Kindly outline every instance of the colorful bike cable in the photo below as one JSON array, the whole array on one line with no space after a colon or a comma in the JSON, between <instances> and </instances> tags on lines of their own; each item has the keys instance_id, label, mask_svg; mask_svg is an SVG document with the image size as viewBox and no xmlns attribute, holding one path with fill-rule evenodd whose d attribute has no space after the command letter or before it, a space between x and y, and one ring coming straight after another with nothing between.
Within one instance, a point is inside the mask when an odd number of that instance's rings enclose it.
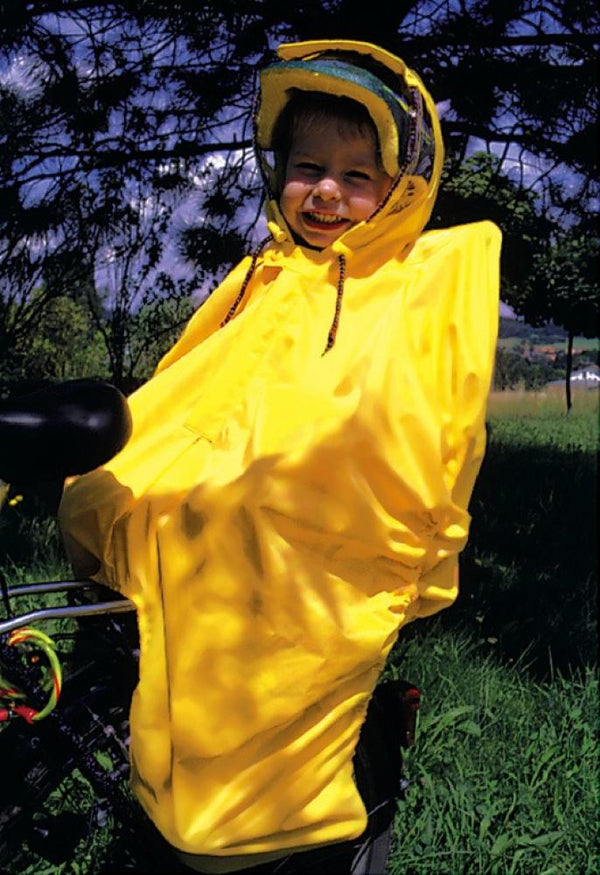
<instances>
[{"instance_id":1,"label":"colorful bike cable","mask_svg":"<svg viewBox=\"0 0 600 875\"><path fill-rule=\"evenodd\" d=\"M44 687L50 688L50 696L44 707L39 711L22 701L18 703L16 700L25 698L25 694L15 688L0 675L0 697L8 701L8 707L0 707L0 723L8 720L13 713L23 718L29 723L38 722L47 716L56 706L62 689L62 672L54 641L42 631L28 627L13 630L7 641L7 646L13 646L26 644L33 645L44 653L48 661L51 676L45 680Z\"/></svg>"}]
</instances>

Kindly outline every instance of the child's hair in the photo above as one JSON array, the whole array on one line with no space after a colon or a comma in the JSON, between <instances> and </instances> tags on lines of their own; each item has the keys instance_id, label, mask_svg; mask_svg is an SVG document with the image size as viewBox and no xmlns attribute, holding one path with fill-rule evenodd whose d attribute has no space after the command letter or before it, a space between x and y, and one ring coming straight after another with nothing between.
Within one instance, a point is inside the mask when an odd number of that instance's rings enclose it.
<instances>
[{"instance_id":1,"label":"child's hair","mask_svg":"<svg viewBox=\"0 0 600 875\"><path fill-rule=\"evenodd\" d=\"M366 108L355 100L342 96L337 96L322 92L316 92L293 89L290 98L281 112L274 126L272 140L278 177L281 184L281 176L284 172L294 138L300 129L305 129L318 124L324 120L336 119L340 135L346 135L349 131L357 132L362 136L372 137L376 149L378 164L380 164L380 151L376 127Z\"/></svg>"}]
</instances>

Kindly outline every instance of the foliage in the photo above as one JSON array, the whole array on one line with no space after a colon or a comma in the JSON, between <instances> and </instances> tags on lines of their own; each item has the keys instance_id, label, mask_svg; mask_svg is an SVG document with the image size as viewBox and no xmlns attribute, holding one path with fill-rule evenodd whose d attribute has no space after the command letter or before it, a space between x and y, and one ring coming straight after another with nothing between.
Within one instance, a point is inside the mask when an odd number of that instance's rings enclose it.
<instances>
[{"instance_id":1,"label":"foliage","mask_svg":"<svg viewBox=\"0 0 600 875\"><path fill-rule=\"evenodd\" d=\"M132 303L135 296L131 291L135 288L127 269L125 276L121 278L118 293L113 299L113 306L109 302L109 293L105 290L96 296L92 304L91 318L103 343L109 380L127 393L131 392L145 379L150 377L158 360L176 338L193 311L193 304L189 289L184 290L164 275L156 280L156 287L143 296L143 302L137 309ZM124 258L125 264L130 265L129 258ZM168 296L167 289L172 289L172 294ZM160 297L164 291L166 298Z\"/></svg>"},{"instance_id":2,"label":"foliage","mask_svg":"<svg viewBox=\"0 0 600 875\"><path fill-rule=\"evenodd\" d=\"M331 36L371 40L397 53L418 70L444 108L443 128L449 157L445 217L460 213L461 166L476 141L501 156L466 170L472 208L492 218L501 213L508 240L507 281L513 265L522 273L531 259L519 257L520 229L529 223L530 208L551 211L554 222L566 211L578 215L588 211L593 193L597 91L593 71L599 11L590 0L574 4L509 0L501 5L492 0L444 1L434 4L376 0L367 17L347 0L304 0L290 5L268 0L203 0L101 2L97 0L35 0L26 4L0 3L0 199L0 362L11 359L17 342L26 346L51 299L87 289L87 303L106 347L112 379L127 389L142 377L152 336L144 334L136 313L169 297L185 300L194 288L206 292L249 245L260 206L259 186L251 153L249 114L256 68L271 59L278 41ZM511 168L512 193L501 175Z\"/></svg>"},{"instance_id":3,"label":"foliage","mask_svg":"<svg viewBox=\"0 0 600 875\"><path fill-rule=\"evenodd\" d=\"M566 378L568 365L568 346L563 350L564 337L560 337L550 343L546 337L544 344L538 335L526 332L519 337L509 336L499 339L496 349L493 388L500 391L518 389L539 390ZM573 368L584 368L598 363L598 344L582 338L577 338L571 355Z\"/></svg>"},{"instance_id":4,"label":"foliage","mask_svg":"<svg viewBox=\"0 0 600 875\"><path fill-rule=\"evenodd\" d=\"M569 338L566 367L562 373L566 381L567 409L571 406L570 381L573 359L573 337L575 333L596 338L600 325L597 289L597 260L600 242L588 218L569 228L557 231L547 217L540 216L535 193L518 186L502 169L500 157L478 151L451 173L446 166L446 178L434 214L434 224L454 223L487 218L496 222L503 231L501 271L501 292L503 300L528 321L538 326L551 322L566 330ZM497 389L515 388L518 384L534 391L556 377L551 366L543 361L533 361L501 347L497 350L494 384Z\"/></svg>"},{"instance_id":5,"label":"foliage","mask_svg":"<svg viewBox=\"0 0 600 875\"><path fill-rule=\"evenodd\" d=\"M600 237L588 219L561 232L541 251L536 254L531 274L511 303L517 311L530 320L539 323L545 320L552 320L566 329L568 333L567 364L565 377L567 410L571 408L570 376L572 368L573 340L576 333L591 337L598 337L600 332L600 306L597 290L597 267L600 250Z\"/></svg>"},{"instance_id":6,"label":"foliage","mask_svg":"<svg viewBox=\"0 0 600 875\"><path fill-rule=\"evenodd\" d=\"M452 163L447 163L443 176L440 194L434 210L433 225L443 226L487 219L495 222L503 232L503 241L501 257L501 298L510 305L515 305L515 291L528 281L535 262L536 255L544 245L550 231L550 221L540 215L537 194L521 186L504 171L500 157L486 152L475 152L458 167L453 167Z\"/></svg>"},{"instance_id":7,"label":"foliage","mask_svg":"<svg viewBox=\"0 0 600 875\"><path fill-rule=\"evenodd\" d=\"M600 239L592 227L574 226L556 237L546 252L537 254L531 279L525 290L525 298L520 307L523 316L536 318L538 322L544 320L551 320L566 329L570 335L578 334L588 337L597 337L599 333L600 309L598 297L597 275L598 257L600 253Z\"/></svg>"},{"instance_id":8,"label":"foliage","mask_svg":"<svg viewBox=\"0 0 600 875\"><path fill-rule=\"evenodd\" d=\"M51 379L64 380L86 376L109 377L106 365L106 353L99 334L92 324L89 310L74 298L63 295L50 299L44 309L44 315L33 337L19 339L13 347L10 360L5 364L5 378L10 375L11 380L21 382L29 381L33 382Z\"/></svg>"},{"instance_id":9,"label":"foliage","mask_svg":"<svg viewBox=\"0 0 600 875\"><path fill-rule=\"evenodd\" d=\"M221 147L212 141L236 121L231 103L227 120L216 118L223 102L240 100L247 106L250 81L243 78L235 58L242 20L225 4L191 12L158 3L152 12L148 3L39 3L16 9L4 3L0 9L3 41L0 47L0 136L3 146L0 168L0 188L5 206L0 225L1 254L0 352L12 357L18 331L30 338L33 321L28 317L35 307L38 319L49 299L85 285L89 292L87 303L105 344L112 380L127 389L137 380L136 368L152 338L139 331L148 322L135 314L168 295L186 301L194 288L206 285L240 254L235 231L224 226L232 218L227 204L246 194L243 185L232 192L232 182L212 185ZM177 226L187 233L196 227L194 258L177 264L177 249L170 229ZM199 217L206 194L212 195L212 235L204 233L205 216ZM237 244L215 259L214 234ZM235 149L220 167L231 171L242 159Z\"/></svg>"},{"instance_id":10,"label":"foliage","mask_svg":"<svg viewBox=\"0 0 600 875\"><path fill-rule=\"evenodd\" d=\"M543 361L533 362L518 352L506 349L499 345L496 351L494 374L494 388L501 391L522 387L528 390L534 390L542 388L548 382L556 378L556 374L552 366L548 363Z\"/></svg>"},{"instance_id":11,"label":"foliage","mask_svg":"<svg viewBox=\"0 0 600 875\"><path fill-rule=\"evenodd\" d=\"M501 274L501 292L503 300L528 322L541 328L549 323L563 329L569 337L565 377L567 384L567 410L571 407L569 379L572 368L574 334L581 334L587 337L598 337L600 326L599 298L597 292L597 269L600 239L590 217L582 218L577 224L560 229L539 214L536 194L521 187L503 171L499 156L480 152L472 154L455 172L445 171L445 180L434 214L434 224L455 223L487 218L496 222L503 231ZM501 348L496 355L495 388L513 388L521 382L528 389L539 388L552 377L544 363L528 363L514 353Z\"/></svg>"},{"instance_id":12,"label":"foliage","mask_svg":"<svg viewBox=\"0 0 600 875\"><path fill-rule=\"evenodd\" d=\"M148 379L154 371L158 361L174 343L194 310L194 304L190 296L172 296L162 300L155 300L137 312L133 327L131 343L132 356L130 367L130 375L135 373L137 380Z\"/></svg>"}]
</instances>

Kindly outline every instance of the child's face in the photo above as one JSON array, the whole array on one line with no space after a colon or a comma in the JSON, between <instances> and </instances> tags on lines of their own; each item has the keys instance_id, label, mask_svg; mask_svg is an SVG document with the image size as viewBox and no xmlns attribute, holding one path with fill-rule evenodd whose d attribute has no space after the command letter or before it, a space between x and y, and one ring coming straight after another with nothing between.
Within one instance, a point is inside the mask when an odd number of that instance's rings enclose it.
<instances>
[{"instance_id":1,"label":"child's face","mask_svg":"<svg viewBox=\"0 0 600 875\"><path fill-rule=\"evenodd\" d=\"M370 217L390 189L392 180L378 165L375 137L370 133L362 134L359 129L347 126L340 131L339 120L332 118L315 121L309 126L300 126L293 139L285 171L285 177L280 200L280 208L297 241L315 249L324 249L351 227Z\"/></svg>"}]
</instances>

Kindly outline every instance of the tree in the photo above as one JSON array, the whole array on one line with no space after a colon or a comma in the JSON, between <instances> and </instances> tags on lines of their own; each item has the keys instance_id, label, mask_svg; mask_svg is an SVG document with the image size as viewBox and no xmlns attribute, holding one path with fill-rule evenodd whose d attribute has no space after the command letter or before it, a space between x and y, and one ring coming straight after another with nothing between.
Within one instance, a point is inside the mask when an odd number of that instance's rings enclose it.
<instances>
[{"instance_id":1,"label":"tree","mask_svg":"<svg viewBox=\"0 0 600 875\"><path fill-rule=\"evenodd\" d=\"M503 239L501 259L501 286L502 300L514 307L519 303L519 289L529 281L537 253L546 247L548 236L552 231L552 225L546 216L539 214L539 196L534 192L522 187L503 170L501 159L496 155L486 152L475 152L453 172L446 166L443 174L440 194L435 206L431 224L438 227L487 219L495 222L503 231Z\"/></svg>"},{"instance_id":2,"label":"tree","mask_svg":"<svg viewBox=\"0 0 600 875\"><path fill-rule=\"evenodd\" d=\"M543 321L552 321L566 329L568 336L567 342L566 397L567 411L572 407L570 383L573 357L573 341L575 336L599 337L600 308L598 296L598 280L597 269L600 244L596 229L586 223L569 228L551 241L545 251L541 251L535 258L530 281L523 286L520 300L515 302L519 312L533 324Z\"/></svg>"},{"instance_id":3,"label":"tree","mask_svg":"<svg viewBox=\"0 0 600 875\"><path fill-rule=\"evenodd\" d=\"M566 212L585 212L595 191L595 129L599 99L593 70L598 39L598 10L592 0L541 0L443 0L431 5L409 0L374 0L367 15L350 0L300 0L293 4L264 0L31 0L25 3L0 2L0 299L0 350L9 356L17 325L25 335L33 323L24 320L35 300L39 314L54 295L70 294L84 280L102 291L104 306L93 311L108 346L117 380L137 379L126 348L133 335L121 322L153 299L175 292L183 297L199 286L205 291L253 240L252 226L260 208L259 184L251 152L250 108L256 68L274 57L271 49L281 40L336 36L371 40L391 49L419 71L445 110L443 122L450 180L476 144L499 157L493 172L503 174L509 165L519 191L537 193L537 209L559 222ZM123 280L112 286L102 280L108 251ZM131 238L135 256L126 246Z\"/></svg>"},{"instance_id":4,"label":"tree","mask_svg":"<svg viewBox=\"0 0 600 875\"><path fill-rule=\"evenodd\" d=\"M496 222L503 231L501 286L503 300L530 324L536 326L553 323L567 330L566 400L568 411L571 407L570 377L572 369L574 336L599 337L599 326L597 260L600 247L597 231L591 217L583 217L575 224L564 228L539 211L539 195L518 185L517 181L502 170L500 157L484 152L475 152L452 174L446 166L444 184L434 211L433 225L444 225L487 218ZM528 389L538 385L545 374L531 367L522 372L521 364L507 352L497 356L496 384L501 388L512 387L522 379Z\"/></svg>"},{"instance_id":5,"label":"tree","mask_svg":"<svg viewBox=\"0 0 600 875\"><path fill-rule=\"evenodd\" d=\"M509 389L514 389L519 383L523 381L524 360L519 354L499 346L496 351L494 374L494 389L501 391Z\"/></svg>"},{"instance_id":6,"label":"tree","mask_svg":"<svg viewBox=\"0 0 600 875\"><path fill-rule=\"evenodd\" d=\"M129 202L123 204L121 220L112 232L110 239L95 254L95 285L87 288L87 301L92 321L103 340L108 358L111 381L126 392L132 391L148 373L140 373L141 362L150 347L156 354L157 340L165 333L170 336L172 329L181 328L190 315L190 276L172 278L165 270L162 263L165 257L165 242L168 238L168 225L173 215L172 191L168 185L163 191L158 187L150 197L145 198L131 186ZM162 320L155 304L168 299L168 306L163 307ZM192 276L197 281L201 273L198 269Z\"/></svg>"},{"instance_id":7,"label":"tree","mask_svg":"<svg viewBox=\"0 0 600 875\"><path fill-rule=\"evenodd\" d=\"M5 208L0 218L0 353L9 358L16 343L30 331L53 296L71 293L85 281L92 315L105 341L114 381L126 389L135 384L135 367L144 351L132 348L138 310L165 293L188 299L193 288L207 284L242 253L240 238L232 220L248 189L243 179L235 187L244 154L233 149L239 134L233 133L220 145L214 139L237 124L236 100L248 107L251 77L243 81L236 56L243 33L244 16L235 16L228 4L196 6L159 3L85 3L73 2L35 2L16 8L11 4L0 5L3 42L0 66L0 196ZM178 225L185 242L178 246L169 229ZM226 120L218 117L229 98ZM224 161L217 160L223 149L231 151ZM215 236L230 249L215 246Z\"/></svg>"},{"instance_id":8,"label":"tree","mask_svg":"<svg viewBox=\"0 0 600 875\"><path fill-rule=\"evenodd\" d=\"M109 376L105 349L101 338L91 322L90 315L87 309L71 297L61 296L51 299L44 311L44 318L38 327L35 336L26 343L18 342L13 349L10 361L10 368L12 379L25 383L54 379L65 380L84 376L105 378Z\"/></svg>"}]
</instances>

